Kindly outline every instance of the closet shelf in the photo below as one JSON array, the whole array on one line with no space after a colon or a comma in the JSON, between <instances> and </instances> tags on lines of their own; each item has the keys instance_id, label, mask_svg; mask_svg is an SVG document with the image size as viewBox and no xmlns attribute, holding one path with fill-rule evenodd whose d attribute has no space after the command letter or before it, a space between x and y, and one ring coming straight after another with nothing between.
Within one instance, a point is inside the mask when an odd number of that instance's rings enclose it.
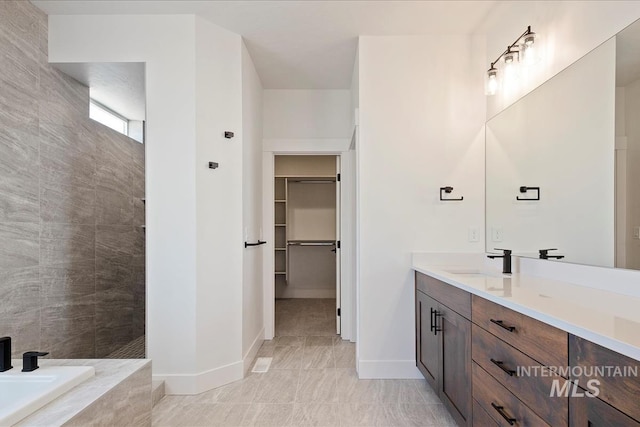
<instances>
[{"instance_id":1,"label":"closet shelf","mask_svg":"<svg viewBox=\"0 0 640 427\"><path fill-rule=\"evenodd\" d=\"M276 251L286 251L286 248L275 248Z\"/></svg>"},{"instance_id":2,"label":"closet shelf","mask_svg":"<svg viewBox=\"0 0 640 427\"><path fill-rule=\"evenodd\" d=\"M286 224L275 224L276 227L286 227Z\"/></svg>"},{"instance_id":3,"label":"closet shelf","mask_svg":"<svg viewBox=\"0 0 640 427\"><path fill-rule=\"evenodd\" d=\"M276 198L275 203L286 203L286 199L277 199Z\"/></svg>"},{"instance_id":4,"label":"closet shelf","mask_svg":"<svg viewBox=\"0 0 640 427\"><path fill-rule=\"evenodd\" d=\"M275 275L286 275L286 272L275 272Z\"/></svg>"}]
</instances>

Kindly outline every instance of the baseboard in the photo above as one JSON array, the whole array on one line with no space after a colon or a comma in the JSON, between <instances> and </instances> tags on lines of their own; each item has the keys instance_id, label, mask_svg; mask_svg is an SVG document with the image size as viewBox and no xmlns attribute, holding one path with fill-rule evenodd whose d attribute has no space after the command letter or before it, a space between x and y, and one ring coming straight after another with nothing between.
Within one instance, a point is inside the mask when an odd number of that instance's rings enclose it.
<instances>
[{"instance_id":1,"label":"baseboard","mask_svg":"<svg viewBox=\"0 0 640 427\"><path fill-rule=\"evenodd\" d=\"M264 327L257 335L249 349L245 355L243 359L243 373L245 373L251 369L253 361L257 354L264 341L265 331Z\"/></svg>"},{"instance_id":2,"label":"baseboard","mask_svg":"<svg viewBox=\"0 0 640 427\"><path fill-rule=\"evenodd\" d=\"M360 379L422 379L423 377L416 365L415 360L360 360L358 363L358 375Z\"/></svg>"},{"instance_id":3,"label":"baseboard","mask_svg":"<svg viewBox=\"0 0 640 427\"><path fill-rule=\"evenodd\" d=\"M221 367L195 374L159 374L153 375L153 380L163 380L165 383L165 395L192 395L197 394L240 380L244 377L243 365L243 361L239 361Z\"/></svg>"}]
</instances>

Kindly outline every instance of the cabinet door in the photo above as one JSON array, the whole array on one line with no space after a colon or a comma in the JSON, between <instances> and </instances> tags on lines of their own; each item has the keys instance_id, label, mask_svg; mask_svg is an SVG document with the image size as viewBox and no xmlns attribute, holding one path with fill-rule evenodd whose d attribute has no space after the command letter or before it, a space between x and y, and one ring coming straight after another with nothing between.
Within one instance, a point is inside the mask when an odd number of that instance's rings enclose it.
<instances>
[{"instance_id":1,"label":"cabinet door","mask_svg":"<svg viewBox=\"0 0 640 427\"><path fill-rule=\"evenodd\" d=\"M442 337L440 357L441 363L440 396L443 402L459 425L471 425L472 405L471 370L471 322L452 310L440 304L438 310L437 326L439 330L438 335Z\"/></svg>"},{"instance_id":2,"label":"cabinet door","mask_svg":"<svg viewBox=\"0 0 640 427\"><path fill-rule=\"evenodd\" d=\"M435 335L434 315L439 306L436 301L420 291L416 291L416 357L417 365L427 381L436 392L438 389L439 367L439 343L440 335Z\"/></svg>"},{"instance_id":3,"label":"cabinet door","mask_svg":"<svg viewBox=\"0 0 640 427\"><path fill-rule=\"evenodd\" d=\"M569 407L570 405L570 427L607 427L611 426L622 427L640 427L640 424L628 416L597 398L583 397L570 398Z\"/></svg>"}]
</instances>

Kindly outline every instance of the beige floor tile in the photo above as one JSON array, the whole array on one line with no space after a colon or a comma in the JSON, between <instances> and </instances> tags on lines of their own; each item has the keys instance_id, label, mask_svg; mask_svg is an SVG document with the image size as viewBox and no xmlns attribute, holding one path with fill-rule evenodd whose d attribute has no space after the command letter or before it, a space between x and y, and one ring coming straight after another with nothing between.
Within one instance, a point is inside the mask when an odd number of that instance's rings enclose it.
<instances>
[{"instance_id":1,"label":"beige floor tile","mask_svg":"<svg viewBox=\"0 0 640 427\"><path fill-rule=\"evenodd\" d=\"M301 367L303 352L301 347L285 346L276 346L274 350L272 363L271 364L270 369L298 369Z\"/></svg>"},{"instance_id":2,"label":"beige floor tile","mask_svg":"<svg viewBox=\"0 0 640 427\"><path fill-rule=\"evenodd\" d=\"M355 368L356 363L355 360L355 343L349 343L347 344L340 344L334 345L334 353L336 364L336 368Z\"/></svg>"},{"instance_id":3,"label":"beige floor tile","mask_svg":"<svg viewBox=\"0 0 640 427\"><path fill-rule=\"evenodd\" d=\"M335 368L335 359L332 346L305 347L303 348L302 359L302 369L318 369Z\"/></svg>"},{"instance_id":4,"label":"beige floor tile","mask_svg":"<svg viewBox=\"0 0 640 427\"><path fill-rule=\"evenodd\" d=\"M276 339L263 342L257 357L274 357L270 371L264 374L252 374L243 380L194 396L165 396L153 410L153 426L178 427L259 425L290 426L382 426L386 427L405 426L455 426L455 423L433 391L424 380L359 380L355 370L355 345L335 335L335 300L277 300L277 314Z\"/></svg>"},{"instance_id":5,"label":"beige floor tile","mask_svg":"<svg viewBox=\"0 0 640 427\"><path fill-rule=\"evenodd\" d=\"M357 427L372 426L376 426L385 425L381 423L383 412L379 405L375 404L355 403L338 404L338 414L341 426Z\"/></svg>"},{"instance_id":6,"label":"beige floor tile","mask_svg":"<svg viewBox=\"0 0 640 427\"><path fill-rule=\"evenodd\" d=\"M423 398L425 403L430 404L438 404L442 403L437 395L429 385L426 380L411 380L416 388L421 397Z\"/></svg>"},{"instance_id":7,"label":"beige floor tile","mask_svg":"<svg viewBox=\"0 0 640 427\"><path fill-rule=\"evenodd\" d=\"M241 380L219 388L212 390L212 398L215 403L251 403L262 380L264 374L249 373L247 377Z\"/></svg>"},{"instance_id":8,"label":"beige floor tile","mask_svg":"<svg viewBox=\"0 0 640 427\"><path fill-rule=\"evenodd\" d=\"M443 404L438 404L434 405L428 405L431 409L433 413L435 421L435 426L442 427L456 427L457 425L455 421L444 406Z\"/></svg>"},{"instance_id":9,"label":"beige floor tile","mask_svg":"<svg viewBox=\"0 0 640 427\"><path fill-rule=\"evenodd\" d=\"M180 427L188 426L195 427L201 427L224 426L229 427L242 425L242 421L251 404L188 404L180 407L179 410L170 411L165 417L153 417L153 426Z\"/></svg>"},{"instance_id":10,"label":"beige floor tile","mask_svg":"<svg viewBox=\"0 0 640 427\"><path fill-rule=\"evenodd\" d=\"M301 370L296 397L296 402L309 403L338 403L336 379L336 373L335 369L318 369L316 370Z\"/></svg>"},{"instance_id":11,"label":"beige floor tile","mask_svg":"<svg viewBox=\"0 0 640 427\"><path fill-rule=\"evenodd\" d=\"M271 370L263 375L263 377L259 385L254 398L254 403L294 403L296 392L300 375L300 370Z\"/></svg>"},{"instance_id":12,"label":"beige floor tile","mask_svg":"<svg viewBox=\"0 0 640 427\"><path fill-rule=\"evenodd\" d=\"M242 422L241 426L275 426L280 427L289 425L292 419L294 404L252 404L247 411Z\"/></svg>"},{"instance_id":13,"label":"beige floor tile","mask_svg":"<svg viewBox=\"0 0 640 427\"><path fill-rule=\"evenodd\" d=\"M275 340L278 346L291 346L300 347L305 344L305 336L276 336Z\"/></svg>"},{"instance_id":14,"label":"beige floor tile","mask_svg":"<svg viewBox=\"0 0 640 427\"><path fill-rule=\"evenodd\" d=\"M340 420L338 414L338 404L314 403L296 403L294 406L293 416L290 425L296 427L305 427L309 426L322 427L336 427L340 425Z\"/></svg>"},{"instance_id":15,"label":"beige floor tile","mask_svg":"<svg viewBox=\"0 0 640 427\"><path fill-rule=\"evenodd\" d=\"M314 346L333 346L334 344L334 337L326 336L307 336L304 345L309 347Z\"/></svg>"},{"instance_id":16,"label":"beige floor tile","mask_svg":"<svg viewBox=\"0 0 640 427\"><path fill-rule=\"evenodd\" d=\"M419 404L385 404L380 406L380 415L378 421L381 425L403 427L409 427L446 426L449 424L438 424L439 421L434 414L433 405Z\"/></svg>"},{"instance_id":17,"label":"beige floor tile","mask_svg":"<svg viewBox=\"0 0 640 427\"><path fill-rule=\"evenodd\" d=\"M263 345L258 351L256 357L273 357L275 350L276 346L274 345L266 345L268 346Z\"/></svg>"},{"instance_id":18,"label":"beige floor tile","mask_svg":"<svg viewBox=\"0 0 640 427\"><path fill-rule=\"evenodd\" d=\"M377 380L362 380L358 379L355 369L337 369L337 380L338 398L340 403L375 403L379 401L378 395L379 391Z\"/></svg>"},{"instance_id":19,"label":"beige floor tile","mask_svg":"<svg viewBox=\"0 0 640 427\"><path fill-rule=\"evenodd\" d=\"M335 318L324 318L308 316L300 323L304 325L303 331L305 335L330 336L332 337L336 335L336 322Z\"/></svg>"}]
</instances>

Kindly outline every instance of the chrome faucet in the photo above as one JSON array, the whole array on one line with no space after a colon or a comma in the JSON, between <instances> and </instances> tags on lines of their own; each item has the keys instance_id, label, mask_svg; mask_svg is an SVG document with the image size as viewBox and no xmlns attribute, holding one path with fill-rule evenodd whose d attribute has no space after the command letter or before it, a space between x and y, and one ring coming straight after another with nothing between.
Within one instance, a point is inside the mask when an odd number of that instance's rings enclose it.
<instances>
[{"instance_id":1,"label":"chrome faucet","mask_svg":"<svg viewBox=\"0 0 640 427\"><path fill-rule=\"evenodd\" d=\"M502 273L505 274L512 274L511 267L511 258L512 250L495 248L495 250L502 250L504 254L500 255L487 255L488 258L492 259L499 258L503 258L503 269Z\"/></svg>"},{"instance_id":2,"label":"chrome faucet","mask_svg":"<svg viewBox=\"0 0 640 427\"><path fill-rule=\"evenodd\" d=\"M565 255L549 255L548 252L551 251L555 251L558 249L540 249L539 252L539 258L544 260L549 259L563 259Z\"/></svg>"},{"instance_id":3,"label":"chrome faucet","mask_svg":"<svg viewBox=\"0 0 640 427\"><path fill-rule=\"evenodd\" d=\"M11 363L11 356L12 352L11 347L11 337L2 337L0 340L0 372L4 372L12 368Z\"/></svg>"}]
</instances>

